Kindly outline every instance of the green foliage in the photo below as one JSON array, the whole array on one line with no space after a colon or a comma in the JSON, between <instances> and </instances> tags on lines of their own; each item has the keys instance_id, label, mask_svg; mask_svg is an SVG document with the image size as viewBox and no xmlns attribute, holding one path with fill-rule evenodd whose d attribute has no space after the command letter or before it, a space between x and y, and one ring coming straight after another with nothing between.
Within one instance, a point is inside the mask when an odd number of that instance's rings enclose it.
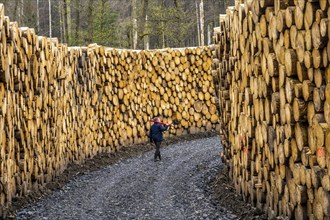
<instances>
[{"instance_id":1,"label":"green foliage","mask_svg":"<svg viewBox=\"0 0 330 220\"><path fill-rule=\"evenodd\" d=\"M151 7L150 24L152 31L153 29L152 36L158 37L157 47L184 47L184 40L189 34L188 30L189 26L189 21L186 12L183 11L181 6L179 3L178 7L170 7L158 4Z\"/></svg>"},{"instance_id":2,"label":"green foliage","mask_svg":"<svg viewBox=\"0 0 330 220\"><path fill-rule=\"evenodd\" d=\"M112 9L109 2L105 2L104 0L99 0L97 4L96 5L93 15L93 25L94 29L93 32L92 41L101 45L104 45L113 47L118 46L118 35L117 31L118 29L117 18L118 16Z\"/></svg>"},{"instance_id":3,"label":"green foliage","mask_svg":"<svg viewBox=\"0 0 330 220\"><path fill-rule=\"evenodd\" d=\"M79 8L74 9L79 10L82 14L80 18L81 22L77 23L77 21L73 22L72 27L75 31L71 32L71 37L70 45L79 45L77 46L87 45L91 43L98 43L96 44L112 47L118 47L118 32L117 34L118 26L118 15L113 11L109 2L105 0L97 0L92 6L92 7L87 9L91 15L90 17L86 17L86 13Z\"/></svg>"}]
</instances>

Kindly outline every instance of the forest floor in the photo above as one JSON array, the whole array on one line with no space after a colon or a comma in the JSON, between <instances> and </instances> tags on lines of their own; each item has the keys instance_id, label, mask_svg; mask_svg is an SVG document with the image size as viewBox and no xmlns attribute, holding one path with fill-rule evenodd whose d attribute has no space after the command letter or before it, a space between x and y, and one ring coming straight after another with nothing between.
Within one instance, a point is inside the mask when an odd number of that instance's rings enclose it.
<instances>
[{"instance_id":1,"label":"forest floor","mask_svg":"<svg viewBox=\"0 0 330 220\"><path fill-rule=\"evenodd\" d=\"M162 161L153 162L153 145L147 144L124 148L114 154L100 154L80 165L72 163L63 174L55 181L46 185L42 192L36 192L27 197L15 200L8 216L9 218L24 219L266 219L264 215L250 205L243 202L241 196L237 195L227 175L225 167L220 160L219 153L222 148L220 144L219 137L212 133L206 133L197 135L169 139L163 142L161 147Z\"/></svg>"}]
</instances>

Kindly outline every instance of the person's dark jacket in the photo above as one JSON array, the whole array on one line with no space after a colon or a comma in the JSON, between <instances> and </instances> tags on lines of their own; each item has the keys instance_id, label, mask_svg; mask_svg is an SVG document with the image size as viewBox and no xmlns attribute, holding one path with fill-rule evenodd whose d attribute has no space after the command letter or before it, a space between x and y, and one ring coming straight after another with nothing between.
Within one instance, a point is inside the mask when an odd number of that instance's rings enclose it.
<instances>
[{"instance_id":1,"label":"person's dark jacket","mask_svg":"<svg viewBox=\"0 0 330 220\"><path fill-rule=\"evenodd\" d=\"M152 141L155 142L159 142L163 141L163 132L168 129L168 126L167 125L163 126L163 125L158 123L154 123L150 128L150 135L149 135L151 143Z\"/></svg>"}]
</instances>

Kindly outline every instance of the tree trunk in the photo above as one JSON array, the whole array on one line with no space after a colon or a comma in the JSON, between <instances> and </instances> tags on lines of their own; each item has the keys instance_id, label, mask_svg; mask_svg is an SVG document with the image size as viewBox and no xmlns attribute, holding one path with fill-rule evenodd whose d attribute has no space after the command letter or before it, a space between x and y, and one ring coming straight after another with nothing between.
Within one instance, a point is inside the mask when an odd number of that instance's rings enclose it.
<instances>
[{"instance_id":1,"label":"tree trunk","mask_svg":"<svg viewBox=\"0 0 330 220\"><path fill-rule=\"evenodd\" d=\"M165 28L164 19L165 19L163 15L165 14L162 14L161 30L162 40L162 48L165 48L166 47L165 40ZM163 0L162 4L162 8L165 8L165 0Z\"/></svg>"},{"instance_id":2,"label":"tree trunk","mask_svg":"<svg viewBox=\"0 0 330 220\"><path fill-rule=\"evenodd\" d=\"M146 30L148 26L148 16L147 14L145 18L144 33L144 48L145 50L149 50L149 31L148 29L146 34Z\"/></svg>"},{"instance_id":3,"label":"tree trunk","mask_svg":"<svg viewBox=\"0 0 330 220\"><path fill-rule=\"evenodd\" d=\"M148 20L148 12L149 0L144 0L143 3L142 21L143 21L141 25L141 30L143 30L144 49L147 50L149 50L149 37Z\"/></svg>"},{"instance_id":4,"label":"tree trunk","mask_svg":"<svg viewBox=\"0 0 330 220\"><path fill-rule=\"evenodd\" d=\"M89 37L87 37L89 42L87 43L92 43L94 33L93 20L93 8L94 0L89 0L88 9L88 32ZM78 36L79 29L80 23L80 4L78 0L77 2L78 6L77 7L77 13L76 18L77 22L76 31L76 36ZM77 37L76 39L78 39Z\"/></svg>"},{"instance_id":5,"label":"tree trunk","mask_svg":"<svg viewBox=\"0 0 330 220\"><path fill-rule=\"evenodd\" d=\"M14 20L17 20L17 11L19 10L18 5L19 5L18 0L15 0L14 9L13 16Z\"/></svg>"},{"instance_id":6,"label":"tree trunk","mask_svg":"<svg viewBox=\"0 0 330 220\"><path fill-rule=\"evenodd\" d=\"M197 32L198 46L202 45L201 44L200 32L199 17L199 9L197 0L195 0L196 6L196 14L197 28Z\"/></svg>"},{"instance_id":7,"label":"tree trunk","mask_svg":"<svg viewBox=\"0 0 330 220\"><path fill-rule=\"evenodd\" d=\"M61 25L61 30L62 28L63 34L62 43L68 43L67 36L67 29L66 10L66 6L65 1L64 1L60 3L61 5L61 10L60 17L62 21L60 25Z\"/></svg>"},{"instance_id":8,"label":"tree trunk","mask_svg":"<svg viewBox=\"0 0 330 220\"><path fill-rule=\"evenodd\" d=\"M37 32L41 31L40 30L40 21L39 6L39 0L37 0L37 7L36 5L37 9Z\"/></svg>"},{"instance_id":9,"label":"tree trunk","mask_svg":"<svg viewBox=\"0 0 330 220\"><path fill-rule=\"evenodd\" d=\"M70 44L71 36L71 13L70 0L63 0L64 6L64 13L63 17L64 17L63 21L64 21L63 27L65 34L65 42L69 44Z\"/></svg>"},{"instance_id":10,"label":"tree trunk","mask_svg":"<svg viewBox=\"0 0 330 220\"><path fill-rule=\"evenodd\" d=\"M10 3L7 2L7 0L3 0L2 2L5 8L5 14L7 14L9 16L12 14L8 13L8 9L12 9L10 7Z\"/></svg>"},{"instance_id":11,"label":"tree trunk","mask_svg":"<svg viewBox=\"0 0 330 220\"><path fill-rule=\"evenodd\" d=\"M59 3L59 11L60 27L60 40L63 44L64 40L64 36L63 21L63 16L62 18L63 12L63 4L61 0Z\"/></svg>"},{"instance_id":12,"label":"tree trunk","mask_svg":"<svg viewBox=\"0 0 330 220\"><path fill-rule=\"evenodd\" d=\"M101 14L103 18L105 15L105 6L106 0L101 0ZM103 31L104 25L104 20L102 20L100 28L101 28L101 31Z\"/></svg>"},{"instance_id":13,"label":"tree trunk","mask_svg":"<svg viewBox=\"0 0 330 220\"><path fill-rule=\"evenodd\" d=\"M200 5L200 24L201 34L200 32L201 36L201 46L204 46L204 5L203 0L201 0Z\"/></svg>"},{"instance_id":14,"label":"tree trunk","mask_svg":"<svg viewBox=\"0 0 330 220\"><path fill-rule=\"evenodd\" d=\"M132 15L133 31L133 49L136 49L137 47L138 34L137 33L137 2L136 0L132 0Z\"/></svg>"},{"instance_id":15,"label":"tree trunk","mask_svg":"<svg viewBox=\"0 0 330 220\"><path fill-rule=\"evenodd\" d=\"M212 31L211 24L208 24L207 28L208 26L207 39L207 45L210 45L211 43L211 36L212 32L211 34Z\"/></svg>"},{"instance_id":16,"label":"tree trunk","mask_svg":"<svg viewBox=\"0 0 330 220\"><path fill-rule=\"evenodd\" d=\"M21 0L20 5L20 10L19 15L20 13L19 18L19 24L22 25L23 25L24 21L23 17L24 19L24 0Z\"/></svg>"},{"instance_id":17,"label":"tree trunk","mask_svg":"<svg viewBox=\"0 0 330 220\"><path fill-rule=\"evenodd\" d=\"M165 41L165 29L164 31L165 27L164 22L163 20L161 23L161 34L162 44L162 48L165 48L165 44L166 46Z\"/></svg>"},{"instance_id":18,"label":"tree trunk","mask_svg":"<svg viewBox=\"0 0 330 220\"><path fill-rule=\"evenodd\" d=\"M80 1L78 0L76 2L76 20L75 33L75 37L76 41L80 41L80 36L79 32L80 28ZM89 34L92 38L93 35L93 32L89 32ZM91 3L94 0L90 0ZM91 22L90 25L92 25ZM90 19L89 21L91 21Z\"/></svg>"},{"instance_id":19,"label":"tree trunk","mask_svg":"<svg viewBox=\"0 0 330 220\"><path fill-rule=\"evenodd\" d=\"M178 1L176 0L174 0L174 4L177 9L178 7Z\"/></svg>"},{"instance_id":20,"label":"tree trunk","mask_svg":"<svg viewBox=\"0 0 330 220\"><path fill-rule=\"evenodd\" d=\"M48 5L49 3L48 7L49 5L49 35L51 39L52 37L52 21L51 6L51 0L48 0Z\"/></svg>"}]
</instances>

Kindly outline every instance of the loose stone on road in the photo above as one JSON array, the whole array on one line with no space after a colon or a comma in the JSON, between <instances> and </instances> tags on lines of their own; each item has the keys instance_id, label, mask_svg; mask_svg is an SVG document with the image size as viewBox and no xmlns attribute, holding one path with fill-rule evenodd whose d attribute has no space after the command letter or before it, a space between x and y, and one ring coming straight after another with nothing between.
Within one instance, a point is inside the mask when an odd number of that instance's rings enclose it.
<instances>
[{"instance_id":1,"label":"loose stone on road","mask_svg":"<svg viewBox=\"0 0 330 220\"><path fill-rule=\"evenodd\" d=\"M53 192L32 206L19 211L17 215L17 219L99 219L200 219L237 219L237 217L228 210L219 207L213 197L210 188L209 183L217 174L222 165L219 157L220 145L219 137L216 136L173 144L161 149L162 162L153 162L153 151L131 158L127 159L93 172L78 176L71 180L61 189Z\"/></svg>"}]
</instances>

